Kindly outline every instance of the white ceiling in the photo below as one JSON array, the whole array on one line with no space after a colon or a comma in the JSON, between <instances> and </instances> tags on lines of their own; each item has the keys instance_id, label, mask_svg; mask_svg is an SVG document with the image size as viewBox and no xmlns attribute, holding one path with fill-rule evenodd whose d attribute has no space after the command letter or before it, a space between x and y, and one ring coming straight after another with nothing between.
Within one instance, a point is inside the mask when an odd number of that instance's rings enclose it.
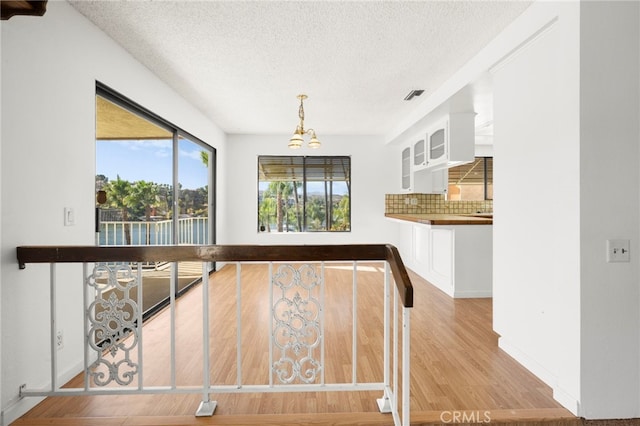
<instances>
[{"instance_id":1,"label":"white ceiling","mask_svg":"<svg viewBox=\"0 0 640 426\"><path fill-rule=\"evenodd\" d=\"M228 133L280 134L293 132L297 123L298 103L297 94L305 93L310 97L305 102L305 127L315 128L321 140L323 134L386 134L530 5L528 1L186 1L175 0L96 1L70 0L73 6ZM423 96L408 102L402 99L411 89L425 89Z\"/></svg>"}]
</instances>

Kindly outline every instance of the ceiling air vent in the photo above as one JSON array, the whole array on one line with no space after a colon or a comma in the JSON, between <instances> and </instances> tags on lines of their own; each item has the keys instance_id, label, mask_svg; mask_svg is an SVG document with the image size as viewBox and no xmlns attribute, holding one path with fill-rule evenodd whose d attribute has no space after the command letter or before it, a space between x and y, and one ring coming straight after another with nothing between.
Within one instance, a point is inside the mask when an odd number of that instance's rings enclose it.
<instances>
[{"instance_id":1,"label":"ceiling air vent","mask_svg":"<svg viewBox=\"0 0 640 426\"><path fill-rule=\"evenodd\" d=\"M411 100L415 97L420 96L424 91L425 90L416 89L418 90L413 90L408 93L405 97L404 100L407 101Z\"/></svg>"}]
</instances>

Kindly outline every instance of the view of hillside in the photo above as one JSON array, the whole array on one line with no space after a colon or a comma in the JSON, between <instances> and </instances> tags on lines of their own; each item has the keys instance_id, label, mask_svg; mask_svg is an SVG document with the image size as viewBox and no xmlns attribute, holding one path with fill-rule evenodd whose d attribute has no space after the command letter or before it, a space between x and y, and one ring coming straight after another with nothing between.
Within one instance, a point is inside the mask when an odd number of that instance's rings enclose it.
<instances>
[{"instance_id":1,"label":"view of hillside","mask_svg":"<svg viewBox=\"0 0 640 426\"><path fill-rule=\"evenodd\" d=\"M118 176L114 181L103 175L96 175L96 191L104 191L106 196L106 202L98 204L102 212L101 220L124 221L143 221L171 219L173 215L172 207L173 201L173 186L168 184L159 184L142 180L132 182L122 179ZM208 217L208 205L207 200L208 186L196 189L186 189L180 188L178 203L180 214L192 217Z\"/></svg>"},{"instance_id":2,"label":"view of hillside","mask_svg":"<svg viewBox=\"0 0 640 426\"><path fill-rule=\"evenodd\" d=\"M264 186L259 190L258 199L258 226L260 232L290 232L313 231L350 231L350 199L346 190L337 190L342 182L327 182L327 186L335 187L335 192L327 189L322 184L322 190L309 188L306 193L306 199L303 199L302 182L286 182L277 181L268 183L261 182Z\"/></svg>"}]
</instances>

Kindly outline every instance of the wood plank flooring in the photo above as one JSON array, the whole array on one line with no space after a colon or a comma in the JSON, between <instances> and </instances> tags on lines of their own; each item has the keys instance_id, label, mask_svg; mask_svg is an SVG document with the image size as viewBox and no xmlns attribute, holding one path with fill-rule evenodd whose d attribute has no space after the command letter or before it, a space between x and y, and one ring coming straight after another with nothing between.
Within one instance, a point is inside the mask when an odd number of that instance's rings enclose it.
<instances>
[{"instance_id":1,"label":"wood plank flooring","mask_svg":"<svg viewBox=\"0 0 640 426\"><path fill-rule=\"evenodd\" d=\"M581 424L579 420L552 399L552 390L497 347L497 335L493 332L491 299L452 299L415 274L410 274L414 285L414 307L411 314L411 424L471 423L496 422L503 423L559 425ZM48 398L13 424L18 426L53 425L158 425L247 424L310 425L325 424L364 425L393 424L390 416L379 414L375 399L381 396L378 392L331 392L325 393L218 394L212 396L218 403L215 415L209 418L193 417L201 395L172 395L57 397ZM266 265L247 264L242 266L242 369L244 383L268 384L268 337L264 331L268 320L268 271ZM352 274L350 265L327 264L325 275L327 309L326 316L327 382L349 380L351 376ZM210 288L211 324L211 381L216 384L234 384L236 377L236 265L229 265L212 275ZM373 381L382 381L382 311L371 306L382 306L382 264L359 264L357 308L362 331L358 338L358 376ZM202 383L202 290L198 285L180 298L176 308L177 378L178 386ZM144 333L145 386L166 385L170 379L169 362L169 311L165 310L146 323ZM83 378L80 374L68 386L81 386Z\"/></svg>"}]
</instances>

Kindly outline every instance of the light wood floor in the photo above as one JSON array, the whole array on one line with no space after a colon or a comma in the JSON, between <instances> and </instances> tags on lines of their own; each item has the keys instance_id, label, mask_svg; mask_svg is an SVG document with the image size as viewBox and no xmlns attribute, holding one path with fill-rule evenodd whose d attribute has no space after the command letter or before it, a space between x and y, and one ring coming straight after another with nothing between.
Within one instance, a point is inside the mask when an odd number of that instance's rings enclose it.
<instances>
[{"instance_id":1,"label":"light wood floor","mask_svg":"<svg viewBox=\"0 0 640 426\"><path fill-rule=\"evenodd\" d=\"M439 424L463 415L485 422L558 425L581 423L553 399L551 389L527 371L497 347L497 335L493 332L491 299L452 299L414 274L410 274L414 285L414 307L411 314L411 424ZM218 403L216 414L209 418L195 418L194 414L200 400L200 395L54 397L47 399L14 423L19 426L50 425L140 425L266 424L281 425L324 424L365 425L392 424L389 415L379 414L375 399L381 396L379 392L272 394L221 394L212 396ZM242 336L243 346L242 365L245 382L268 383L268 337L264 331L268 316L267 266L262 265L242 265ZM330 263L326 269L326 382L349 380L351 352L350 334L352 317L351 270ZM211 332L211 381L216 384L233 384L236 377L236 311L235 266L228 266L211 276L210 304L213 314ZM382 361L381 309L371 309L382 304L382 264L365 264L359 268L358 314L364 329L358 340L359 376L374 381L382 381ZM202 323L201 310L202 290L198 285L180 298L177 308L177 381L179 385L199 384L202 380ZM167 330L169 315L166 309L145 325L144 338L145 385L166 385L169 381L169 336ZM68 386L82 386L82 377L78 376ZM325 413L318 417L311 413Z\"/></svg>"}]
</instances>

